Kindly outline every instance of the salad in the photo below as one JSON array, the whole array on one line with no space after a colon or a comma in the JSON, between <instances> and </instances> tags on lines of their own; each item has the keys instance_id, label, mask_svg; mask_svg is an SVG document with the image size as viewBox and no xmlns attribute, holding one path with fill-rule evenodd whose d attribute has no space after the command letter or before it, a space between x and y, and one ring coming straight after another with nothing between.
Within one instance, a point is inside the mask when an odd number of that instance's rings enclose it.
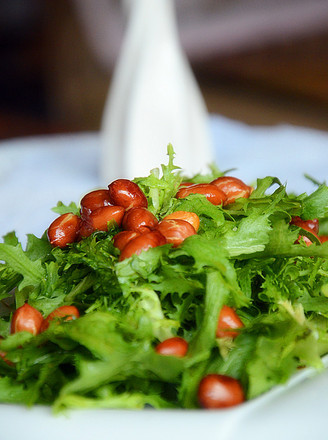
<instances>
[{"instance_id":1,"label":"salad","mask_svg":"<svg viewBox=\"0 0 328 440\"><path fill-rule=\"evenodd\" d=\"M51 405L56 412L70 408L224 408L242 404L287 381L298 369L306 367L323 368L322 357L328 350L328 187L316 181L317 189L311 194L290 194L278 178L269 176L258 180L252 187L212 166L208 175L197 175L187 180L174 162L174 148L168 146L168 164L152 170L149 176L132 180L119 179L109 184L108 188L91 191L82 198L79 205L58 203L54 210L58 216L41 238L30 234L24 250L13 232L8 233L0 244L0 402L9 403Z\"/></svg>"}]
</instances>

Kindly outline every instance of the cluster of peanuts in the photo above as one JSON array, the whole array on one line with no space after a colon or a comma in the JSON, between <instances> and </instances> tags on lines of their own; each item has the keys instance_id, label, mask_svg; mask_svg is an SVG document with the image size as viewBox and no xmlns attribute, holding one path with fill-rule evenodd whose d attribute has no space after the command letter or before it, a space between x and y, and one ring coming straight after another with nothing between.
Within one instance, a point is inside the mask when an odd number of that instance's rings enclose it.
<instances>
[{"instance_id":1,"label":"cluster of peanuts","mask_svg":"<svg viewBox=\"0 0 328 440\"><path fill-rule=\"evenodd\" d=\"M109 222L114 221L122 230L114 236L114 244L121 252L120 257L121 261L144 250L168 243L177 246L190 236L196 234L199 226L199 216L193 212L179 211L174 212L160 221L149 211L147 199L137 184L127 179L118 179L111 183L108 188L92 191L86 194L81 201L80 215L69 213L59 216L50 226L48 230L48 237L51 245L64 248L69 244L80 240L96 231L107 231ZM206 408L222 408L241 404L245 399L244 392L239 381L231 377L217 374L209 374L201 379L198 389L197 397L200 406ZM226 205L241 197L249 197L252 189L236 178L224 176L219 178L208 184L195 184L183 183L176 194L176 198L184 198L192 194L203 194L213 205ZM75 305L59 307L49 314L46 318L35 308L26 303L15 311L11 323L11 333L26 331L36 335L45 331L53 320L62 320L67 321L79 318L80 314ZM216 332L216 338L236 338L239 334L244 325L233 308L224 305L219 314ZM189 343L182 337L172 337L157 344L155 350L159 355L168 356L183 357L188 355ZM6 353L0 350L0 357L11 366L14 366L6 357ZM217 389L225 391L217 393Z\"/></svg>"},{"instance_id":2,"label":"cluster of peanuts","mask_svg":"<svg viewBox=\"0 0 328 440\"><path fill-rule=\"evenodd\" d=\"M149 211L147 198L137 184L127 179L117 179L110 184L107 189L101 189L89 192L81 200L80 216L69 212L60 216L52 222L48 229L48 238L52 246L64 248L69 244L80 240L96 231L107 231L109 222L115 222L122 230L114 236L114 246L120 250L120 262L134 254L138 255L145 250L168 243L175 247L179 245L188 237L197 233L199 226L199 219L196 213L184 211L177 211L167 216L160 221ZM175 198L184 198L192 194L202 194L214 205L226 205L234 202L236 198L242 197L247 198L251 193L252 189L239 179L228 176L222 176L206 184L182 183Z\"/></svg>"}]
</instances>

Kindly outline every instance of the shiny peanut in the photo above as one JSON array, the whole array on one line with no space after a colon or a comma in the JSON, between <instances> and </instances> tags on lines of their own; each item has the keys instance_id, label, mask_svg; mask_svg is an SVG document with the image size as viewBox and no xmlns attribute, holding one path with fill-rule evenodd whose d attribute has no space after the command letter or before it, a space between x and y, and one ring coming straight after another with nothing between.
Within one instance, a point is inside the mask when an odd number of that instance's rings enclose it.
<instances>
[{"instance_id":1,"label":"shiny peanut","mask_svg":"<svg viewBox=\"0 0 328 440\"><path fill-rule=\"evenodd\" d=\"M192 194L201 194L205 196L212 204L217 205L224 203L226 199L226 195L219 189L215 185L211 184L194 184L196 185L191 185L187 187L183 187L179 189L176 195L177 198L184 198Z\"/></svg>"},{"instance_id":2,"label":"shiny peanut","mask_svg":"<svg viewBox=\"0 0 328 440\"><path fill-rule=\"evenodd\" d=\"M321 241L317 234L318 234L319 230L319 222L317 219L303 220L298 216L294 216L290 222L290 224L297 226L315 235L321 243ZM302 240L303 240L306 245L309 246L313 243L311 239L304 235L299 235L298 240L297 238L296 243L299 243L301 239Z\"/></svg>"},{"instance_id":3,"label":"shiny peanut","mask_svg":"<svg viewBox=\"0 0 328 440\"><path fill-rule=\"evenodd\" d=\"M61 248L65 247L69 244L74 242L77 240L79 231L81 224L81 220L78 216L71 213L67 213L60 216L52 222L47 231L48 238L52 246L57 246Z\"/></svg>"},{"instance_id":4,"label":"shiny peanut","mask_svg":"<svg viewBox=\"0 0 328 440\"><path fill-rule=\"evenodd\" d=\"M79 315L79 311L75 306L69 305L71 306L61 306L56 309L48 315L46 319L43 322L41 327L41 331L43 331L47 329L48 328L51 321L57 320L61 319L65 321L68 321L79 318L80 314Z\"/></svg>"},{"instance_id":5,"label":"shiny peanut","mask_svg":"<svg viewBox=\"0 0 328 440\"><path fill-rule=\"evenodd\" d=\"M145 208L138 207L136 208L132 208L126 211L123 218L122 223L122 228L125 230L129 230L141 232L141 233L148 232L155 227L158 223L157 219L149 210Z\"/></svg>"},{"instance_id":6,"label":"shiny peanut","mask_svg":"<svg viewBox=\"0 0 328 440\"><path fill-rule=\"evenodd\" d=\"M34 335L40 333L42 324L44 320L42 314L38 310L26 303L15 311L12 318L11 325L11 333L15 333L19 332L24 331L28 332Z\"/></svg>"},{"instance_id":7,"label":"shiny peanut","mask_svg":"<svg viewBox=\"0 0 328 440\"><path fill-rule=\"evenodd\" d=\"M197 232L199 228L200 220L197 214L192 212L184 211L176 211L172 213L163 218L163 220L168 220L173 219L178 220L182 220L186 221L191 224L194 228L196 232Z\"/></svg>"},{"instance_id":8,"label":"shiny peanut","mask_svg":"<svg viewBox=\"0 0 328 440\"><path fill-rule=\"evenodd\" d=\"M235 338L239 335L239 331L232 331L243 328L244 326L242 322L237 314L234 309L226 305L224 305L221 310L219 316L218 323L216 331L216 337L221 338L226 337Z\"/></svg>"},{"instance_id":9,"label":"shiny peanut","mask_svg":"<svg viewBox=\"0 0 328 440\"><path fill-rule=\"evenodd\" d=\"M122 252L124 248L129 242L135 238L136 238L141 235L140 232L134 231L121 231L114 236L113 241L114 246L120 250Z\"/></svg>"},{"instance_id":10,"label":"shiny peanut","mask_svg":"<svg viewBox=\"0 0 328 440\"><path fill-rule=\"evenodd\" d=\"M90 218L86 217L84 219L83 217L81 224L78 235L78 240L90 236L94 231L94 229L90 223L89 219Z\"/></svg>"},{"instance_id":11,"label":"shiny peanut","mask_svg":"<svg viewBox=\"0 0 328 440\"><path fill-rule=\"evenodd\" d=\"M158 225L156 229L164 236L167 242L171 244L175 247L183 243L184 240L188 237L196 234L194 227L188 222L183 220L175 219L170 219L166 220L162 220Z\"/></svg>"},{"instance_id":12,"label":"shiny peanut","mask_svg":"<svg viewBox=\"0 0 328 440\"><path fill-rule=\"evenodd\" d=\"M240 383L237 379L228 376L216 374L209 374L202 379L199 385L197 394L199 403L201 407L209 409L215 409L231 407L242 403L245 399L244 391Z\"/></svg>"},{"instance_id":13,"label":"shiny peanut","mask_svg":"<svg viewBox=\"0 0 328 440\"><path fill-rule=\"evenodd\" d=\"M166 243L165 237L158 231L154 230L145 234L143 234L130 241L124 248L120 256L119 260L122 261L129 258L133 255L138 255L142 252L155 247L160 246Z\"/></svg>"},{"instance_id":14,"label":"shiny peanut","mask_svg":"<svg viewBox=\"0 0 328 440\"><path fill-rule=\"evenodd\" d=\"M234 202L238 198L248 198L252 191L252 187L248 186L241 180L235 177L229 176L222 176L212 181L211 184L213 184L219 189L225 193L227 197L223 205L227 205Z\"/></svg>"},{"instance_id":15,"label":"shiny peanut","mask_svg":"<svg viewBox=\"0 0 328 440\"><path fill-rule=\"evenodd\" d=\"M318 234L319 230L319 223L318 219L303 220L298 216L294 216L291 221L290 224L295 225L299 227L316 235Z\"/></svg>"},{"instance_id":16,"label":"shiny peanut","mask_svg":"<svg viewBox=\"0 0 328 440\"><path fill-rule=\"evenodd\" d=\"M82 217L88 215L92 212L101 207L110 205L109 198L109 193L108 189L98 189L100 190L95 190L88 193L82 198L80 203L81 209L81 213Z\"/></svg>"},{"instance_id":17,"label":"shiny peanut","mask_svg":"<svg viewBox=\"0 0 328 440\"><path fill-rule=\"evenodd\" d=\"M109 222L115 222L119 226L121 225L125 210L122 206L106 206L99 208L92 212L89 216L88 221L90 226L95 230L107 231Z\"/></svg>"},{"instance_id":18,"label":"shiny peanut","mask_svg":"<svg viewBox=\"0 0 328 440\"><path fill-rule=\"evenodd\" d=\"M301 240L303 240L307 247L308 246L309 246L313 244L312 240L310 240L307 236L303 235L304 236L300 235L299 236L297 241L296 239L296 243L300 243Z\"/></svg>"},{"instance_id":19,"label":"shiny peanut","mask_svg":"<svg viewBox=\"0 0 328 440\"><path fill-rule=\"evenodd\" d=\"M173 337L168 339L167 339L158 344L155 348L155 351L159 354L166 356L184 357L187 353L188 349L188 342L184 339L180 337Z\"/></svg>"},{"instance_id":20,"label":"shiny peanut","mask_svg":"<svg viewBox=\"0 0 328 440\"><path fill-rule=\"evenodd\" d=\"M146 197L137 184L127 179L117 179L111 183L108 187L109 191L109 200L112 205L121 206L126 209L134 207L141 207L148 208L148 203Z\"/></svg>"},{"instance_id":21,"label":"shiny peanut","mask_svg":"<svg viewBox=\"0 0 328 440\"><path fill-rule=\"evenodd\" d=\"M194 183L190 182L181 182L179 186L179 188L188 187L192 185L194 185Z\"/></svg>"},{"instance_id":22,"label":"shiny peanut","mask_svg":"<svg viewBox=\"0 0 328 440\"><path fill-rule=\"evenodd\" d=\"M328 241L328 235L320 235L319 237L320 243L324 243L324 242Z\"/></svg>"}]
</instances>

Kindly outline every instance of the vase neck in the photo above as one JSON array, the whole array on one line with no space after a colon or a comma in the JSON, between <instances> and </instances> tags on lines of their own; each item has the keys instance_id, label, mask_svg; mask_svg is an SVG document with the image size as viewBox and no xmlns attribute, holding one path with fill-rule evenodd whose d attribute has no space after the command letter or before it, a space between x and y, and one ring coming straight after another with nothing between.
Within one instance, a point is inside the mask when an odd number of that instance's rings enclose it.
<instances>
[{"instance_id":1,"label":"vase neck","mask_svg":"<svg viewBox=\"0 0 328 440\"><path fill-rule=\"evenodd\" d=\"M139 24L143 22L143 26L147 27L149 26L158 28L158 31L166 30L171 31L176 29L175 7L174 0L124 0L128 13L133 21L138 21Z\"/></svg>"}]
</instances>

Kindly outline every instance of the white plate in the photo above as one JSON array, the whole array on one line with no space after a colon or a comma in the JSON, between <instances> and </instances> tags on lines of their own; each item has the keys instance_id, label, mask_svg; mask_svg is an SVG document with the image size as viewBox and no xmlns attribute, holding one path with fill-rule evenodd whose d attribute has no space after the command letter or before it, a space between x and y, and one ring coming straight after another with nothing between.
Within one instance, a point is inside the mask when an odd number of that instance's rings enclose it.
<instances>
[{"instance_id":1,"label":"white plate","mask_svg":"<svg viewBox=\"0 0 328 440\"><path fill-rule=\"evenodd\" d=\"M10 440L22 438L26 440L60 440L127 439L144 440L148 439L171 440L210 438L223 440L258 439L275 440L279 438L315 439L326 435L326 409L328 405L328 372L314 375L310 370L301 372L285 387L278 387L266 394L237 408L222 411L184 410L169 411L91 410L70 411L67 415L53 416L49 408L37 407L30 409L14 405L0 405L0 440ZM99 153L97 133L86 133L76 135L27 138L8 141L0 143L0 236L15 228L20 239L24 242L26 232L40 236L55 216L49 209L60 200L68 204L72 200L78 202L83 194L99 185L98 173ZM306 172L321 181L326 180L328 137L327 133L292 127L254 128L218 117L212 117L210 122L215 146L217 161L221 169L238 168L233 174L249 183L266 175L277 175L291 191L302 192L312 192L316 187L302 176ZM184 166L180 159L176 165Z\"/></svg>"},{"instance_id":2,"label":"white plate","mask_svg":"<svg viewBox=\"0 0 328 440\"><path fill-rule=\"evenodd\" d=\"M292 439L303 440L323 438L326 432L326 411L328 400L326 391L328 387L328 372L314 374L312 370L301 372L293 378L287 386L280 386L260 397L235 408L220 410L135 410L72 410L65 414L54 416L49 408L43 407L26 408L14 405L0 405L1 440L10 440L23 438L27 440L91 440L95 439L108 440L116 439L153 440L197 440L204 438L223 440L263 440Z\"/></svg>"}]
</instances>

